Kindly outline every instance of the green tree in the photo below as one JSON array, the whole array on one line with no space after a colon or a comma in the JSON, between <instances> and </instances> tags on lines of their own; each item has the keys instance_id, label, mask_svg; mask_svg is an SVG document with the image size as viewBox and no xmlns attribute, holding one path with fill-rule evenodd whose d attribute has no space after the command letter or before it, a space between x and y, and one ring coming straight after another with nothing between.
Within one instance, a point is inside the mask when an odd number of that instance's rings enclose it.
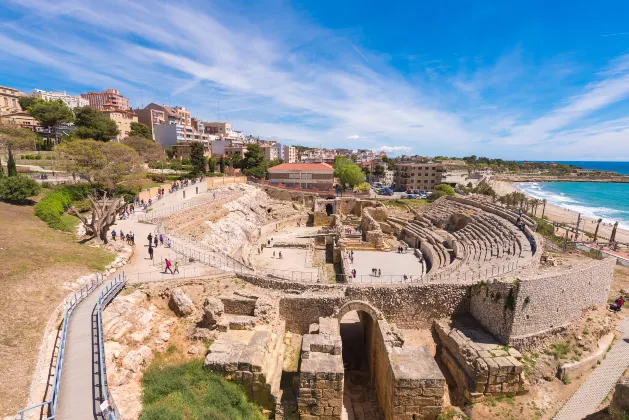
<instances>
[{"instance_id":1,"label":"green tree","mask_svg":"<svg viewBox=\"0 0 629 420\"><path fill-rule=\"evenodd\" d=\"M334 167L334 176L338 179L342 189L349 187L352 188L365 181L365 175L362 169L357 165L346 157L342 156L338 156L335 160Z\"/></svg>"},{"instance_id":2,"label":"green tree","mask_svg":"<svg viewBox=\"0 0 629 420\"><path fill-rule=\"evenodd\" d=\"M10 144L8 147L8 157L7 166L8 176L10 177L18 176L16 164L12 151Z\"/></svg>"},{"instance_id":3,"label":"green tree","mask_svg":"<svg viewBox=\"0 0 629 420\"><path fill-rule=\"evenodd\" d=\"M267 173L267 169L262 165L246 169L245 172L246 175L260 179L264 179L266 177Z\"/></svg>"},{"instance_id":4,"label":"green tree","mask_svg":"<svg viewBox=\"0 0 629 420\"><path fill-rule=\"evenodd\" d=\"M365 181L365 176L363 172L359 166L355 165L351 165L344 168L339 178L340 183L342 188L348 187L352 188L360 184Z\"/></svg>"},{"instance_id":5,"label":"green tree","mask_svg":"<svg viewBox=\"0 0 629 420\"><path fill-rule=\"evenodd\" d=\"M220 169L220 173L224 174L225 172L225 161L224 156L221 156L219 162Z\"/></svg>"},{"instance_id":6,"label":"green tree","mask_svg":"<svg viewBox=\"0 0 629 420\"><path fill-rule=\"evenodd\" d=\"M434 201L441 197L446 196L454 196L455 192L454 188L446 184L440 184L435 187L434 191L428 198L429 201Z\"/></svg>"},{"instance_id":7,"label":"green tree","mask_svg":"<svg viewBox=\"0 0 629 420\"><path fill-rule=\"evenodd\" d=\"M241 154L237 152L236 152L229 154L227 158L227 165L233 168L241 168L243 159Z\"/></svg>"},{"instance_id":8,"label":"green tree","mask_svg":"<svg viewBox=\"0 0 629 420\"><path fill-rule=\"evenodd\" d=\"M30 178L22 176L10 176L12 177L0 178L0 200L5 201L22 203L29 197L39 194L41 187L37 182Z\"/></svg>"},{"instance_id":9,"label":"green tree","mask_svg":"<svg viewBox=\"0 0 629 420\"><path fill-rule=\"evenodd\" d=\"M137 136L152 140L153 139L151 129L150 127L142 123L136 122L131 122L130 127L131 127L131 131L129 133L129 137Z\"/></svg>"},{"instance_id":10,"label":"green tree","mask_svg":"<svg viewBox=\"0 0 629 420\"><path fill-rule=\"evenodd\" d=\"M216 169L217 162L215 157L211 156L208 160L209 172L211 173L215 173Z\"/></svg>"},{"instance_id":11,"label":"green tree","mask_svg":"<svg viewBox=\"0 0 629 420\"><path fill-rule=\"evenodd\" d=\"M74 108L76 119L75 123L77 127L75 133L77 137L85 139L92 139L105 142L115 138L120 132L115 121L109 118L102 112L88 106Z\"/></svg>"},{"instance_id":12,"label":"green tree","mask_svg":"<svg viewBox=\"0 0 629 420\"><path fill-rule=\"evenodd\" d=\"M385 176L384 175L385 169L382 165L378 164L377 164L374 169L374 175L380 178Z\"/></svg>"},{"instance_id":13,"label":"green tree","mask_svg":"<svg viewBox=\"0 0 629 420\"><path fill-rule=\"evenodd\" d=\"M156 142L149 138L134 135L126 138L122 141L122 143L131 147L143 158L145 163L163 161L165 156L164 151L160 143Z\"/></svg>"},{"instance_id":14,"label":"green tree","mask_svg":"<svg viewBox=\"0 0 629 420\"><path fill-rule=\"evenodd\" d=\"M31 103L28 109L29 114L38 121L41 126L55 133L55 140L58 141L56 130L61 124L73 122L75 118L71 110L67 107L65 103L60 100L48 101L37 99Z\"/></svg>"},{"instance_id":15,"label":"green tree","mask_svg":"<svg viewBox=\"0 0 629 420\"><path fill-rule=\"evenodd\" d=\"M18 100L19 103L21 108L25 111L36 101L41 99L34 95L29 95L27 96L21 96Z\"/></svg>"},{"instance_id":16,"label":"green tree","mask_svg":"<svg viewBox=\"0 0 629 420\"><path fill-rule=\"evenodd\" d=\"M241 165L242 169L246 170L249 169L261 166L263 165L265 158L264 152L259 144L254 144L247 145L247 150Z\"/></svg>"},{"instance_id":17,"label":"green tree","mask_svg":"<svg viewBox=\"0 0 629 420\"><path fill-rule=\"evenodd\" d=\"M190 160L193 168L192 171L193 174L197 175L205 173L206 158L204 154L205 150L203 144L200 142L192 142L190 145Z\"/></svg>"},{"instance_id":18,"label":"green tree","mask_svg":"<svg viewBox=\"0 0 629 420\"><path fill-rule=\"evenodd\" d=\"M131 186L136 184L143 174L143 160L134 149L121 143L109 142L100 142L89 139L78 139L73 141L66 141L57 146L55 150L58 160L65 169L75 176L79 176L94 184L99 184L106 192L113 193L120 184Z\"/></svg>"},{"instance_id":19,"label":"green tree","mask_svg":"<svg viewBox=\"0 0 629 420\"><path fill-rule=\"evenodd\" d=\"M285 162L284 161L282 158L277 158L268 162L267 167L267 169L281 164Z\"/></svg>"}]
</instances>

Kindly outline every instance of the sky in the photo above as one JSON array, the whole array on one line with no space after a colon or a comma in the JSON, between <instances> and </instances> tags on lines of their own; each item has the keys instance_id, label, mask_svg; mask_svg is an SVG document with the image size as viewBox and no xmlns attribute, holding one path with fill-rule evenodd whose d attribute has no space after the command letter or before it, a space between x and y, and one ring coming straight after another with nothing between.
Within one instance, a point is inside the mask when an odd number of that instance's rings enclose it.
<instances>
[{"instance_id":1,"label":"sky","mask_svg":"<svg viewBox=\"0 0 629 420\"><path fill-rule=\"evenodd\" d=\"M629 160L629 1L482 1L362 1L324 0L271 1L41 0L3 0L0 5L0 84L29 92L35 88L76 94L110 88L118 89L135 108L154 102L186 107L194 116L207 121L228 120L234 129L256 136L312 147L339 147L383 150L392 155L406 154L460 156L476 155L507 159L556 160Z\"/></svg>"}]
</instances>

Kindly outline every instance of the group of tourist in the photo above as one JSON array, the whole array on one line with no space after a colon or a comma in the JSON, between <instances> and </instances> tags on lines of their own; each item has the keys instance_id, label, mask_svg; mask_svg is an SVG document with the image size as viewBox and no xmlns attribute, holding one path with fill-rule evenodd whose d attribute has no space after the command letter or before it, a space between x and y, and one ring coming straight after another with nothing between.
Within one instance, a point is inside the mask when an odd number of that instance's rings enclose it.
<instances>
[{"instance_id":1,"label":"group of tourist","mask_svg":"<svg viewBox=\"0 0 629 420\"><path fill-rule=\"evenodd\" d=\"M360 234L362 229L358 228L347 227L346 229L345 227L345 233L349 235L356 234Z\"/></svg>"},{"instance_id":2,"label":"group of tourist","mask_svg":"<svg viewBox=\"0 0 629 420\"><path fill-rule=\"evenodd\" d=\"M283 257L281 251L279 251L279 258L277 259L283 259ZM273 258L277 257L276 256L276 252L274 250L273 252Z\"/></svg>"},{"instance_id":3,"label":"group of tourist","mask_svg":"<svg viewBox=\"0 0 629 420\"><path fill-rule=\"evenodd\" d=\"M119 219L121 220L125 220L132 214L134 214L135 208L134 204L127 204L129 205L125 205L123 209L122 208L119 214Z\"/></svg>"},{"instance_id":4,"label":"group of tourist","mask_svg":"<svg viewBox=\"0 0 629 420\"><path fill-rule=\"evenodd\" d=\"M170 271L171 274L179 273L179 265L178 261L175 261L174 264L174 271L172 268L173 264L167 257L165 260L165 267L164 274L169 271Z\"/></svg>"},{"instance_id":5,"label":"group of tourist","mask_svg":"<svg viewBox=\"0 0 629 420\"><path fill-rule=\"evenodd\" d=\"M405 246L398 246L397 251L397 253L405 253L407 251L408 247L407 245Z\"/></svg>"},{"instance_id":6,"label":"group of tourist","mask_svg":"<svg viewBox=\"0 0 629 420\"><path fill-rule=\"evenodd\" d=\"M353 250L349 250L351 251L347 251L347 256L351 264L353 264L354 260L354 254Z\"/></svg>"},{"instance_id":7,"label":"group of tourist","mask_svg":"<svg viewBox=\"0 0 629 420\"><path fill-rule=\"evenodd\" d=\"M122 241L126 241L129 245L133 246L134 245L135 237L134 233L130 232L128 232L125 236L125 234L121 229L119 232L119 236L117 231L113 230L111 234L111 237L113 241L117 241L117 237L120 237Z\"/></svg>"}]
</instances>

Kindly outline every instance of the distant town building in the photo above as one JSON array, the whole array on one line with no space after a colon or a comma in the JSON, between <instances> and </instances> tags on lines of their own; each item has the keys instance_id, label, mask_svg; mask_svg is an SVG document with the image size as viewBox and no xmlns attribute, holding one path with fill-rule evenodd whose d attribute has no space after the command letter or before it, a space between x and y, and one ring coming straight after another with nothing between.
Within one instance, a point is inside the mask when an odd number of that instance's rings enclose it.
<instances>
[{"instance_id":1,"label":"distant town building","mask_svg":"<svg viewBox=\"0 0 629 420\"><path fill-rule=\"evenodd\" d=\"M265 159L269 160L273 160L278 158L278 149L274 146L276 145L261 145L262 150L263 150L265 155Z\"/></svg>"},{"instance_id":2,"label":"distant town building","mask_svg":"<svg viewBox=\"0 0 629 420\"><path fill-rule=\"evenodd\" d=\"M298 159L297 148L293 146L291 146L285 145L287 146L283 146L283 152L282 159L283 159L285 163L293 163L297 162Z\"/></svg>"},{"instance_id":3,"label":"distant town building","mask_svg":"<svg viewBox=\"0 0 629 420\"><path fill-rule=\"evenodd\" d=\"M103 92L89 92L81 95L81 97L88 100L91 107L101 111L125 111L130 109L129 104L129 100L120 94L118 90L112 89L108 89Z\"/></svg>"},{"instance_id":4,"label":"distant town building","mask_svg":"<svg viewBox=\"0 0 629 420\"><path fill-rule=\"evenodd\" d=\"M131 122L138 122L138 118L136 114L131 111L102 111L109 119L111 119L115 121L119 131L117 138L118 142L129 136L129 132L131 131Z\"/></svg>"},{"instance_id":5,"label":"distant town building","mask_svg":"<svg viewBox=\"0 0 629 420\"><path fill-rule=\"evenodd\" d=\"M424 163L402 162L394 164L395 176L395 187L399 190L405 191L408 190L416 190L433 191L435 186L441 183L445 169L441 163Z\"/></svg>"},{"instance_id":6,"label":"distant town building","mask_svg":"<svg viewBox=\"0 0 629 420\"><path fill-rule=\"evenodd\" d=\"M39 125L38 121L34 118L26 111L22 111L14 113L6 114L0 116L0 124L5 125L15 126L24 128L28 128L34 131L38 129Z\"/></svg>"},{"instance_id":7,"label":"distant town building","mask_svg":"<svg viewBox=\"0 0 629 420\"><path fill-rule=\"evenodd\" d=\"M38 97L46 101L61 100L68 108L73 109L77 107L81 107L90 105L89 101L81 96L69 95L65 92L49 92L39 89L34 89L33 95Z\"/></svg>"},{"instance_id":8,"label":"distant town building","mask_svg":"<svg viewBox=\"0 0 629 420\"><path fill-rule=\"evenodd\" d=\"M229 136L232 134L231 125L226 122L204 122L205 129L207 134L213 134L223 136Z\"/></svg>"},{"instance_id":9,"label":"distant town building","mask_svg":"<svg viewBox=\"0 0 629 420\"><path fill-rule=\"evenodd\" d=\"M183 143L178 143L171 146L174 152L175 158L180 159L189 159L191 155L191 146L192 142L187 142ZM209 157L211 156L211 152L208 144L204 144L204 156Z\"/></svg>"},{"instance_id":10,"label":"distant town building","mask_svg":"<svg viewBox=\"0 0 629 420\"><path fill-rule=\"evenodd\" d=\"M334 178L334 170L331 165L324 163L284 163L268 169L269 176L268 181L272 184L283 184L288 187L298 187L302 189L309 189L316 188L320 190L329 190L333 188Z\"/></svg>"},{"instance_id":11,"label":"distant town building","mask_svg":"<svg viewBox=\"0 0 629 420\"><path fill-rule=\"evenodd\" d=\"M0 115L11 114L17 113L22 111L22 110L19 104L19 98L24 95L18 90L10 87L0 86Z\"/></svg>"}]
</instances>

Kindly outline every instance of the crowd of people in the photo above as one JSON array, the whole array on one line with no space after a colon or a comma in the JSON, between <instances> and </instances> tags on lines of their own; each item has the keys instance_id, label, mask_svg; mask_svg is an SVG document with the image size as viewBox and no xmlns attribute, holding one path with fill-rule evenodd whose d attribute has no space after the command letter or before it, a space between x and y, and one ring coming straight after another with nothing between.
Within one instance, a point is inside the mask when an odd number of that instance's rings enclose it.
<instances>
[{"instance_id":1,"label":"crowd of people","mask_svg":"<svg viewBox=\"0 0 629 420\"><path fill-rule=\"evenodd\" d=\"M111 237L113 241L117 241L118 236L122 241L126 241L132 247L135 243L135 235L132 231L125 234L121 229L118 233L115 229L111 232Z\"/></svg>"}]
</instances>

